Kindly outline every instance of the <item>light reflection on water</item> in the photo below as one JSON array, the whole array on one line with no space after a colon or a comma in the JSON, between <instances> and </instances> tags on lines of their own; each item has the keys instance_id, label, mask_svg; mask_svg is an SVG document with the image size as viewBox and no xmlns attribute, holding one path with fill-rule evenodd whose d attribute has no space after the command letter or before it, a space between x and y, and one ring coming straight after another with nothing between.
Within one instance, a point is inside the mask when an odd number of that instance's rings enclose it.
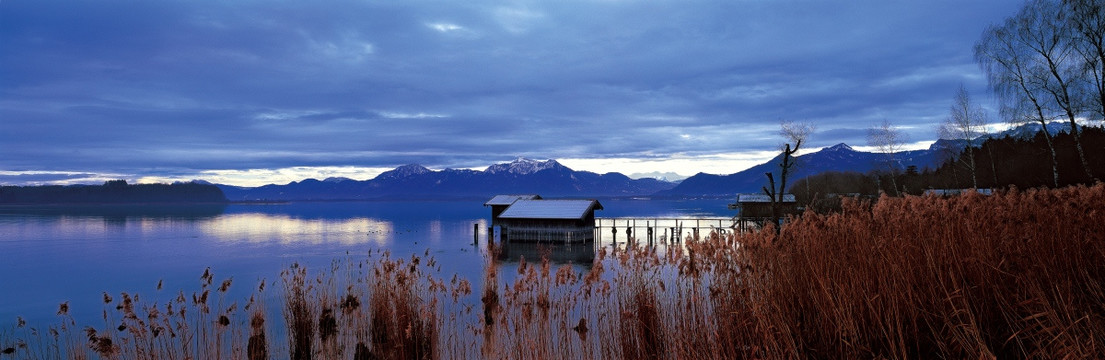
<instances>
[{"instance_id":1,"label":"light reflection on water","mask_svg":"<svg viewBox=\"0 0 1105 360\"><path fill-rule=\"evenodd\" d=\"M150 301L174 298L179 290L188 293L199 289L199 275L209 266L218 280L234 277L235 283L227 298L246 299L263 278L271 284L279 281L279 272L294 263L320 270L328 269L335 259L363 262L370 252L390 251L394 258L409 258L412 254L434 256L444 279L456 274L479 286L487 259L486 234L490 212L480 201L295 203L275 205L236 205L195 208L148 208L98 207L68 208L0 208L0 288L0 327L11 323L20 315L33 324L52 324L58 304L67 300L78 323L98 325L103 293L137 292ZM661 216L702 213L706 208L725 213L724 202L603 200L602 217ZM551 260L586 267L586 260L595 256L593 247L556 251ZM521 244L507 250L509 255L520 255L533 262L550 250ZM517 257L509 257L502 264L504 275L515 272ZM156 291L154 286L163 280L165 291ZM473 244L475 228L479 230L479 244Z\"/></svg>"},{"instance_id":2,"label":"light reflection on water","mask_svg":"<svg viewBox=\"0 0 1105 360\"><path fill-rule=\"evenodd\" d=\"M328 244L347 245L370 244L381 247L390 246L395 230L393 222L367 218L331 219L307 219L297 218L286 215L255 213L222 216L198 223L197 227L208 236L221 242L278 243L286 245L298 243L317 245ZM438 237L440 237L440 224L438 224Z\"/></svg>"}]
</instances>

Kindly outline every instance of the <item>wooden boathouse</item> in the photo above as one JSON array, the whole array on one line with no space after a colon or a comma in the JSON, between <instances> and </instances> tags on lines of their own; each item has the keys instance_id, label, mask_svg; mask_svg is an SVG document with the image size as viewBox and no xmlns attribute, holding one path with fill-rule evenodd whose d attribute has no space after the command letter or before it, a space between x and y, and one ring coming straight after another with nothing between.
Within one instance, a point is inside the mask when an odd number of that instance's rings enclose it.
<instances>
[{"instance_id":1,"label":"wooden boathouse","mask_svg":"<svg viewBox=\"0 0 1105 360\"><path fill-rule=\"evenodd\" d=\"M926 189L923 194L923 196L935 196L944 197L957 196L966 194L970 192L976 192L982 195L988 196L994 194L993 189L985 188L981 188L979 189Z\"/></svg>"},{"instance_id":2,"label":"wooden boathouse","mask_svg":"<svg viewBox=\"0 0 1105 360\"><path fill-rule=\"evenodd\" d=\"M499 215L515 202L519 200L539 200L542 198L538 195L526 194L528 195L497 195L492 198L483 204L486 207L491 207L492 214L492 226L496 226Z\"/></svg>"},{"instance_id":3,"label":"wooden boathouse","mask_svg":"<svg viewBox=\"0 0 1105 360\"><path fill-rule=\"evenodd\" d=\"M772 217L772 198L765 194L738 194L735 203L729 204L729 209L739 211L735 219L739 230L744 231L749 223L761 226L769 221ZM783 199L779 206L779 213L780 217L798 213L797 201L793 194L783 194Z\"/></svg>"},{"instance_id":4,"label":"wooden boathouse","mask_svg":"<svg viewBox=\"0 0 1105 360\"><path fill-rule=\"evenodd\" d=\"M501 235L506 241L579 243L593 241L595 237L595 211L604 209L597 200L550 200L537 198L517 198L496 215L495 206L510 199L497 196L484 205L492 206L493 217L492 224L498 227ZM493 203L496 198L500 200Z\"/></svg>"}]
</instances>

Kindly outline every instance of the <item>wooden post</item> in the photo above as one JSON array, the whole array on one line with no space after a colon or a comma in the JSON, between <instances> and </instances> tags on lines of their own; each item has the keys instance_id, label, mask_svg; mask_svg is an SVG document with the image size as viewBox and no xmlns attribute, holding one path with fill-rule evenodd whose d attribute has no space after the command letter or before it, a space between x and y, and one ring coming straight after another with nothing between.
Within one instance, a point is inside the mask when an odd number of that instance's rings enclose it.
<instances>
[{"instance_id":1,"label":"wooden post","mask_svg":"<svg viewBox=\"0 0 1105 360\"><path fill-rule=\"evenodd\" d=\"M479 233L479 223L474 223L474 245L478 245Z\"/></svg>"},{"instance_id":2,"label":"wooden post","mask_svg":"<svg viewBox=\"0 0 1105 360\"><path fill-rule=\"evenodd\" d=\"M696 219L696 226L693 232L693 236L697 241L700 237L700 227L701 229L700 219Z\"/></svg>"}]
</instances>

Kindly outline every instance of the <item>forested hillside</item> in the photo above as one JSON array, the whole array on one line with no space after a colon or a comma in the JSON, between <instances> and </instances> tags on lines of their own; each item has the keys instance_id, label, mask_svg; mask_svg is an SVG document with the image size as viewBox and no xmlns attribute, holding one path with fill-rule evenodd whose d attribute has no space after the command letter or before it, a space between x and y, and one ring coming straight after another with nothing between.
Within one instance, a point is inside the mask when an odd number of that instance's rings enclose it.
<instances>
[{"instance_id":1,"label":"forested hillside","mask_svg":"<svg viewBox=\"0 0 1105 360\"><path fill-rule=\"evenodd\" d=\"M129 184L124 180L112 180L101 185L39 186L0 186L0 204L82 204L103 203L107 204L126 203L211 203L228 202L221 189L213 185L196 183L152 184Z\"/></svg>"}]
</instances>

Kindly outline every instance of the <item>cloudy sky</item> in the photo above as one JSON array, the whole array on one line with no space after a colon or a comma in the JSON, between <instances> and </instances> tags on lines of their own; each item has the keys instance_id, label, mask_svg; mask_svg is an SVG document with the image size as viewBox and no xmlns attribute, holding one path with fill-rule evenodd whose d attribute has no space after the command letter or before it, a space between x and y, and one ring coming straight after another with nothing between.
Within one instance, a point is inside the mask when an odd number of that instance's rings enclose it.
<instances>
[{"instance_id":1,"label":"cloudy sky","mask_svg":"<svg viewBox=\"0 0 1105 360\"><path fill-rule=\"evenodd\" d=\"M770 158L782 141L777 132L782 119L815 124L810 150L841 142L864 146L866 129L888 120L920 147L935 139L935 124L945 118L959 84L989 106L985 82L972 57L972 46L986 26L1016 13L1020 1L866 1L762 0L702 1L571 0L543 1L341 1L86 1L0 0L0 183L99 182L110 177L144 181L194 179L246 185L335 176L366 179L395 166L416 162L431 168L481 168L520 157L556 160L578 170L631 173L730 174Z\"/></svg>"}]
</instances>

